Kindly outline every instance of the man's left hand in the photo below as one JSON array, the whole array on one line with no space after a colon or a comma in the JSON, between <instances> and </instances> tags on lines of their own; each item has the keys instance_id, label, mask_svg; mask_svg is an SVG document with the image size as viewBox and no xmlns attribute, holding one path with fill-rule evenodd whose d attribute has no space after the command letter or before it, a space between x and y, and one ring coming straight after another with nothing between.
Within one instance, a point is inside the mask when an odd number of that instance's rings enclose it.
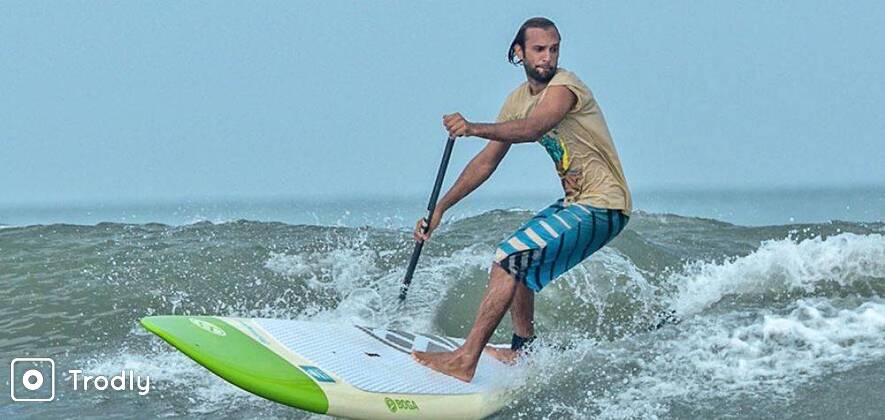
<instances>
[{"instance_id":1,"label":"man's left hand","mask_svg":"<svg viewBox=\"0 0 885 420\"><path fill-rule=\"evenodd\" d=\"M446 115L443 118L443 123L451 138L468 136L472 135L472 123L468 122L460 113L456 113L452 114Z\"/></svg>"}]
</instances>

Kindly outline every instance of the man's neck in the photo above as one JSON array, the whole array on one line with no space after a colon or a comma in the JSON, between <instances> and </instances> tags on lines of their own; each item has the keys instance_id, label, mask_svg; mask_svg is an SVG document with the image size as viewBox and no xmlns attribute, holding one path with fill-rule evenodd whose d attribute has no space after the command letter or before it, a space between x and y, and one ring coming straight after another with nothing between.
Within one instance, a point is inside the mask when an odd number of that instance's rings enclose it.
<instances>
[{"instance_id":1,"label":"man's neck","mask_svg":"<svg viewBox=\"0 0 885 420\"><path fill-rule=\"evenodd\" d=\"M529 88L530 94L534 96L538 94L546 88L549 82L540 82L530 77L527 80L529 84Z\"/></svg>"}]
</instances>

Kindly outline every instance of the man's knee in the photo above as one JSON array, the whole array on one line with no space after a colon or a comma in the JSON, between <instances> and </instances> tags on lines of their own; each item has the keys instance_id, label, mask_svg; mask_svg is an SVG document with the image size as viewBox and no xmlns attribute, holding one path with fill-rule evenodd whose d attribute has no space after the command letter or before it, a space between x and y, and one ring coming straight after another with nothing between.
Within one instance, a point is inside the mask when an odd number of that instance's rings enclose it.
<instances>
[{"instance_id":1,"label":"man's knee","mask_svg":"<svg viewBox=\"0 0 885 420\"><path fill-rule=\"evenodd\" d=\"M515 277L502 267L498 264L500 263L494 262L491 269L490 274L490 280L500 278L507 278L512 281L516 281Z\"/></svg>"}]
</instances>

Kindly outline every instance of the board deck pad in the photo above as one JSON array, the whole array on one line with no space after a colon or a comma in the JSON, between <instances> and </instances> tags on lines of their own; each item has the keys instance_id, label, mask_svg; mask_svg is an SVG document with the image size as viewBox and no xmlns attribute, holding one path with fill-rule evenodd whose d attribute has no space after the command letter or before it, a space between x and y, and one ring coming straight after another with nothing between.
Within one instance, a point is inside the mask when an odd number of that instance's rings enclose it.
<instances>
[{"instance_id":1,"label":"board deck pad","mask_svg":"<svg viewBox=\"0 0 885 420\"><path fill-rule=\"evenodd\" d=\"M314 362L317 367L334 373L350 385L369 392L405 393L414 394L469 394L482 392L495 386L494 378L501 378L507 367L484 354L473 381L467 383L431 370L413 360L410 353L413 349L421 351L451 351L461 345L463 341L445 337L355 326L324 325L308 322L262 319L257 322L267 331L289 349Z\"/></svg>"}]
</instances>

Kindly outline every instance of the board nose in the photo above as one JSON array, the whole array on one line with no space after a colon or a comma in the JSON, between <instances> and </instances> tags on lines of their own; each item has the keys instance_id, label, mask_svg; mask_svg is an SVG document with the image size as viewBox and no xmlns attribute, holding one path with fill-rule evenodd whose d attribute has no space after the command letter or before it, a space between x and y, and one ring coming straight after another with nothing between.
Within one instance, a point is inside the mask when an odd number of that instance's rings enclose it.
<instances>
[{"instance_id":1,"label":"board nose","mask_svg":"<svg viewBox=\"0 0 885 420\"><path fill-rule=\"evenodd\" d=\"M312 378L259 341L241 331L220 317L202 316L152 316L143 318L139 321L144 327L223 379L245 390L280 403L322 414L328 412L328 400L325 394Z\"/></svg>"}]
</instances>

